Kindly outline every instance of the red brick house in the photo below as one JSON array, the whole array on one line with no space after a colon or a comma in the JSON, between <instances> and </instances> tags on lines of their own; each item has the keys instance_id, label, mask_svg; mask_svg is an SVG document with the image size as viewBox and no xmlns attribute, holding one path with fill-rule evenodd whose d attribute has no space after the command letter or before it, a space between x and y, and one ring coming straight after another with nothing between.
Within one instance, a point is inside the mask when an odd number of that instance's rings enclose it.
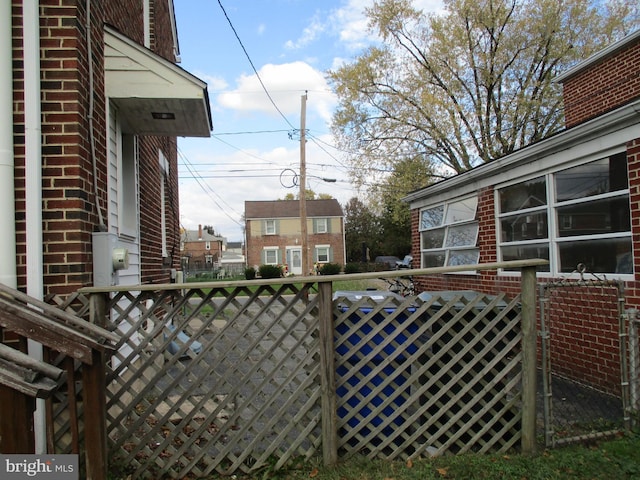
<instances>
[{"instance_id":1,"label":"red brick house","mask_svg":"<svg viewBox=\"0 0 640 480\"><path fill-rule=\"evenodd\" d=\"M577 280L581 276L574 271L581 262L588 270L608 279L618 279L624 282L627 308L639 308L640 241L640 58L640 30L582 62L556 79L563 87L566 129L544 140L497 160L412 193L406 197L412 212L412 250L415 266L426 267L483 263L529 258L549 259L549 266L538 273L539 282L551 282L558 279ZM572 340L565 345L564 358L565 374L580 372L594 385L612 391L619 390L620 364L614 353L619 345L617 318L593 318L583 308L584 303L576 292L555 319L566 327L565 335ZM502 270L497 272L471 272L416 279L419 290L476 290L492 294L499 292L518 292L519 273ZM610 356L612 361L594 368L596 357L599 362Z\"/></svg>"},{"instance_id":2,"label":"red brick house","mask_svg":"<svg viewBox=\"0 0 640 480\"><path fill-rule=\"evenodd\" d=\"M1 282L18 287L37 297L50 293L64 294L89 285L167 283L180 264L177 159L177 136L209 136L212 128L206 83L176 65L180 58L172 0L82 0L37 2L16 0L4 3L0 15L2 23L2 90L2 154L3 210L0 221L3 251Z\"/></svg>"},{"instance_id":3,"label":"red brick house","mask_svg":"<svg viewBox=\"0 0 640 480\"><path fill-rule=\"evenodd\" d=\"M245 201L245 210L247 264L254 267L265 264L276 265L286 265L289 273L298 275L302 274L302 233L300 211L300 202L296 200L278 200L276 201ZM344 220L341 206L335 198L306 201L307 219L308 252L309 265L315 264L332 263L345 264Z\"/></svg>"},{"instance_id":4,"label":"red brick house","mask_svg":"<svg viewBox=\"0 0 640 480\"><path fill-rule=\"evenodd\" d=\"M203 229L201 224L197 230L183 230L181 236L180 252L182 259L182 270L187 274L196 271L212 271L219 268L219 264L226 241L224 237L210 233L207 229Z\"/></svg>"}]
</instances>

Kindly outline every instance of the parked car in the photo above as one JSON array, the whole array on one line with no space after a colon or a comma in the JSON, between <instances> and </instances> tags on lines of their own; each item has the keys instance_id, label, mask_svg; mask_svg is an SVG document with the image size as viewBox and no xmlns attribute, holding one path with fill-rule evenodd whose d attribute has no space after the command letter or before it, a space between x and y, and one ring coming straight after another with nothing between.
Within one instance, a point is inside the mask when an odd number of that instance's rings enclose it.
<instances>
[{"instance_id":1,"label":"parked car","mask_svg":"<svg viewBox=\"0 0 640 480\"><path fill-rule=\"evenodd\" d=\"M377 256L374 261L376 265L385 270L392 270L396 269L397 262L401 262L399 258L395 256Z\"/></svg>"}]
</instances>

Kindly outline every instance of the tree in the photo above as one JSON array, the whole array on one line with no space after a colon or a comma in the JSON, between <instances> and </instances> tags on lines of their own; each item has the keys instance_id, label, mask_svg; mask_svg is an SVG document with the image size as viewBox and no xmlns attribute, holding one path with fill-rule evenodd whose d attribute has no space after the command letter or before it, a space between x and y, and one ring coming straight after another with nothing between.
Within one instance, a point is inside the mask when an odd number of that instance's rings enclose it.
<instances>
[{"instance_id":1,"label":"tree","mask_svg":"<svg viewBox=\"0 0 640 480\"><path fill-rule=\"evenodd\" d=\"M371 260L380 253L381 228L379 218L375 213L371 210L357 197L352 197L344 207L344 220L346 256L347 262L355 262L366 261L366 252L363 252L363 247L368 248L371 256Z\"/></svg>"},{"instance_id":2,"label":"tree","mask_svg":"<svg viewBox=\"0 0 640 480\"><path fill-rule=\"evenodd\" d=\"M637 0L614 0L606 2L579 0L445 0L445 14L427 15L413 8L411 0L379 0L366 11L372 29L377 31L384 44L369 49L353 61L328 74L340 104L332 120L332 130L340 148L349 152L353 176L360 184L393 170L399 159L420 156L435 175L448 176L496 159L548 136L562 128L563 120L560 88L552 82L555 76L637 26L638 16Z\"/></svg>"}]
</instances>

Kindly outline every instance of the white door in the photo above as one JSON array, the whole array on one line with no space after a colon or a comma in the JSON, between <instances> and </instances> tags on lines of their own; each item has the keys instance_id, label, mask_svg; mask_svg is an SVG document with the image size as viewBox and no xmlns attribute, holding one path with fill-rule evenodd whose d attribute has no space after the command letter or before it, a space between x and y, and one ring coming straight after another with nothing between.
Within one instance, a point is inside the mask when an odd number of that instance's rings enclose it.
<instances>
[{"instance_id":1,"label":"white door","mask_svg":"<svg viewBox=\"0 0 640 480\"><path fill-rule=\"evenodd\" d=\"M299 247L287 248L287 260L289 265L290 273L297 275L302 275L302 249Z\"/></svg>"}]
</instances>

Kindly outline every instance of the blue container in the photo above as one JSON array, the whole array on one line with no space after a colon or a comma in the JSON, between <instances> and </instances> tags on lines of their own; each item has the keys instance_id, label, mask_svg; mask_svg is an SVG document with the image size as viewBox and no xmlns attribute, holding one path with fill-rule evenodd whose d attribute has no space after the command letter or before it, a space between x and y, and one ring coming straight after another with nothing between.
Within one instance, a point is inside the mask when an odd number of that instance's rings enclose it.
<instances>
[{"instance_id":1,"label":"blue container","mask_svg":"<svg viewBox=\"0 0 640 480\"><path fill-rule=\"evenodd\" d=\"M348 420L347 424L351 427L360 429L362 434L367 435L371 429L379 427L385 419L393 415L395 410L406 402L402 394L408 387L407 383L408 372L397 372L404 369L407 356L416 352L419 346L409 342L407 338L418 330L418 323L405 321L416 310L411 306L396 316L394 322L385 325L381 330L366 341L364 339L385 320L385 314L379 313L368 319L362 319L373 311L376 305L392 297L402 302L403 298L395 292L381 291L339 291L334 294L334 300L343 297L354 303L363 299L367 301L336 327L336 331L343 336L349 336L335 348L338 358L337 376L347 381L336 390L338 397L346 399L337 412L340 418L344 418L356 409L357 414ZM361 425L362 420L359 415L365 418L389 397L393 397L392 402L381 411L380 415L368 418L369 425ZM373 390L394 374L394 378L381 391L374 395ZM373 354L374 349L392 337L393 341L387 344L378 352ZM384 362L388 361L381 371L372 375L373 370ZM395 313L396 306L384 308L386 314ZM392 421L395 425L403 424L403 418L399 416ZM350 310L347 305L339 304L338 308L343 312ZM390 426L381 432L386 435L390 433ZM353 368L358 368L358 372L353 372Z\"/></svg>"}]
</instances>

